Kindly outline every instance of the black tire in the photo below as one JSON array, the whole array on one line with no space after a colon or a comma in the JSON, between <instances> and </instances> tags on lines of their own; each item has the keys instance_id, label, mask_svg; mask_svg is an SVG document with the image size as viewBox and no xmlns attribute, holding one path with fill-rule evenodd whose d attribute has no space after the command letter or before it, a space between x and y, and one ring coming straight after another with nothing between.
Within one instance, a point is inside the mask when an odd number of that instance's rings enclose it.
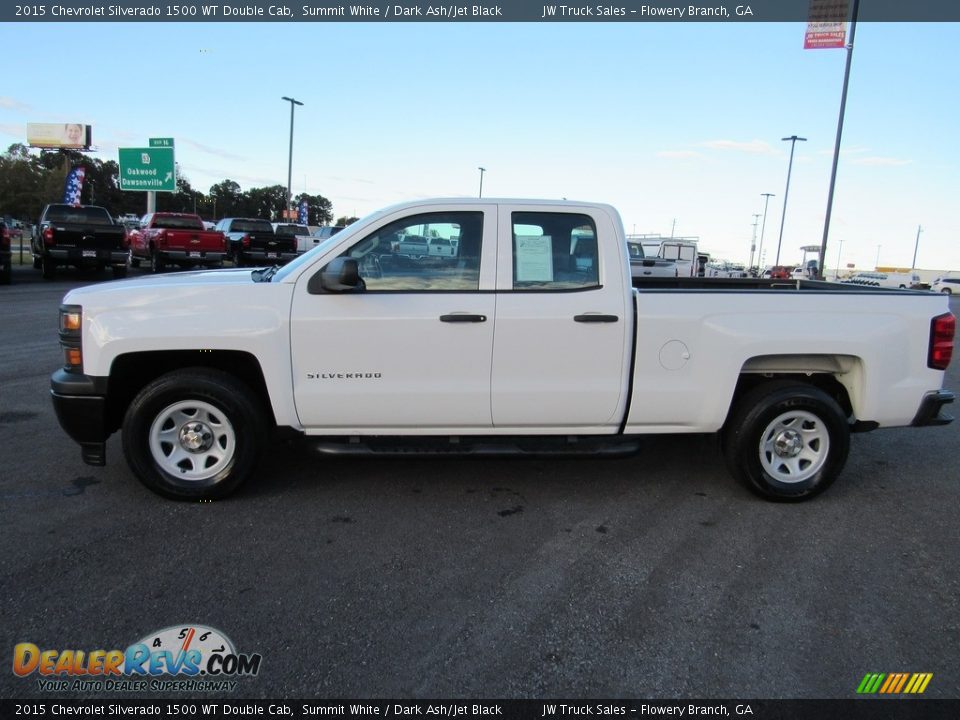
<instances>
[{"instance_id":1,"label":"black tire","mask_svg":"<svg viewBox=\"0 0 960 720\"><path fill-rule=\"evenodd\" d=\"M127 267L118 265L112 267L113 278L118 279L127 278Z\"/></svg>"},{"instance_id":2,"label":"black tire","mask_svg":"<svg viewBox=\"0 0 960 720\"><path fill-rule=\"evenodd\" d=\"M771 381L758 386L745 394L737 403L726 424L723 434L724 453L729 472L752 491L764 498L777 501L800 501L814 497L832 484L844 467L849 449L850 429L844 412L835 400L821 390L811 385L790 381Z\"/></svg>"},{"instance_id":3,"label":"black tire","mask_svg":"<svg viewBox=\"0 0 960 720\"><path fill-rule=\"evenodd\" d=\"M49 256L43 256L41 262L42 275L43 279L50 280L54 279L56 275L56 264Z\"/></svg>"},{"instance_id":4,"label":"black tire","mask_svg":"<svg viewBox=\"0 0 960 720\"><path fill-rule=\"evenodd\" d=\"M252 475L259 459L266 430L264 411L251 390L232 376L222 371L200 368L190 368L169 373L158 378L142 389L127 409L123 424L122 440L125 457L132 471L145 486L164 497L181 500L213 499L227 497Z\"/></svg>"},{"instance_id":5,"label":"black tire","mask_svg":"<svg viewBox=\"0 0 960 720\"><path fill-rule=\"evenodd\" d=\"M139 268L141 264L141 260L138 258L131 258L131 266L135 268Z\"/></svg>"},{"instance_id":6,"label":"black tire","mask_svg":"<svg viewBox=\"0 0 960 720\"><path fill-rule=\"evenodd\" d=\"M155 274L161 272L165 269L165 265L160 255L158 250L154 248L151 252L150 259L150 266L149 268L150 272Z\"/></svg>"},{"instance_id":7,"label":"black tire","mask_svg":"<svg viewBox=\"0 0 960 720\"><path fill-rule=\"evenodd\" d=\"M945 288L940 292L947 294L947 295L951 295L952 294L952 290L949 288Z\"/></svg>"},{"instance_id":8,"label":"black tire","mask_svg":"<svg viewBox=\"0 0 960 720\"><path fill-rule=\"evenodd\" d=\"M33 260L33 269L38 270L42 269L42 259L39 257L34 257Z\"/></svg>"},{"instance_id":9,"label":"black tire","mask_svg":"<svg viewBox=\"0 0 960 720\"><path fill-rule=\"evenodd\" d=\"M0 285L10 285L12 282L12 261L8 261L4 266L0 267Z\"/></svg>"}]
</instances>

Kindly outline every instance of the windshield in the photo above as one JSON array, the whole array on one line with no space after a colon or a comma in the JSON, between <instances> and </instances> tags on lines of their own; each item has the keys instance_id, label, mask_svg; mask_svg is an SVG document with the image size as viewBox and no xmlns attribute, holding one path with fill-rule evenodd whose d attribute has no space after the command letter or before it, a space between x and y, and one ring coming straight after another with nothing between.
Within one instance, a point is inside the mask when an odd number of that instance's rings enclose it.
<instances>
[{"instance_id":1,"label":"windshield","mask_svg":"<svg viewBox=\"0 0 960 720\"><path fill-rule=\"evenodd\" d=\"M296 225L276 225L275 234L279 236L286 236L309 235L309 231L306 226Z\"/></svg>"},{"instance_id":2,"label":"windshield","mask_svg":"<svg viewBox=\"0 0 960 720\"><path fill-rule=\"evenodd\" d=\"M89 206L51 205L47 210L44 220L48 222L67 223L76 223L98 225L110 225L114 224L108 212L103 207Z\"/></svg>"},{"instance_id":3,"label":"windshield","mask_svg":"<svg viewBox=\"0 0 960 720\"><path fill-rule=\"evenodd\" d=\"M155 216L152 225L155 228L168 229L178 229L203 230L204 228L202 223L198 217L190 216Z\"/></svg>"},{"instance_id":4,"label":"windshield","mask_svg":"<svg viewBox=\"0 0 960 720\"><path fill-rule=\"evenodd\" d=\"M239 219L231 222L229 232L258 232L273 233L273 229L270 223L266 220L244 219Z\"/></svg>"}]
</instances>

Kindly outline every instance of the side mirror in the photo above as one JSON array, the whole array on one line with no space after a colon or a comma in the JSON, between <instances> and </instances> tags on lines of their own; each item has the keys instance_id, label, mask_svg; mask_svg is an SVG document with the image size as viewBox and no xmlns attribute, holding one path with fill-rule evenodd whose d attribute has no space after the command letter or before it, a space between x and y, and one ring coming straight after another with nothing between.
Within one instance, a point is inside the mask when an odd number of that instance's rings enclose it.
<instances>
[{"instance_id":1,"label":"side mirror","mask_svg":"<svg viewBox=\"0 0 960 720\"><path fill-rule=\"evenodd\" d=\"M337 257L317 273L313 275L308 283L308 290L309 294L340 293L354 291L366 287L360 277L357 260L353 258Z\"/></svg>"}]
</instances>

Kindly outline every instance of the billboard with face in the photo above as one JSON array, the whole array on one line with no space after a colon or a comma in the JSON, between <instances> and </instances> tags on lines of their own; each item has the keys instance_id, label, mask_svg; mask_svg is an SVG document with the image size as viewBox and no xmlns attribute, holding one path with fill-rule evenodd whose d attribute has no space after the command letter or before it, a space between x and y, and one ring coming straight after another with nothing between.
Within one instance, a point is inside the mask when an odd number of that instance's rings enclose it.
<instances>
[{"instance_id":1,"label":"billboard with face","mask_svg":"<svg viewBox=\"0 0 960 720\"><path fill-rule=\"evenodd\" d=\"M92 127L79 123L27 123L27 144L32 147L45 148L58 148L89 149L91 143Z\"/></svg>"}]
</instances>

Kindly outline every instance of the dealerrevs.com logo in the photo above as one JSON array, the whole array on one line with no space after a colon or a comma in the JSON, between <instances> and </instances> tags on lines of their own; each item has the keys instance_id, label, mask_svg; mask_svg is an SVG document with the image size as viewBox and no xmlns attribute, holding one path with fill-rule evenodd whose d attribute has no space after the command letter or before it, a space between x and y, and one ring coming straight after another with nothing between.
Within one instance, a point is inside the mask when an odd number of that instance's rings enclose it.
<instances>
[{"instance_id":1,"label":"dealerrevs.com logo","mask_svg":"<svg viewBox=\"0 0 960 720\"><path fill-rule=\"evenodd\" d=\"M13 656L13 673L22 678L35 676L40 691L118 691L122 692L159 691L234 691L240 678L257 676L260 668L261 654L239 654L230 640L217 629L199 625L182 625L169 627L151 634L122 650L117 649L107 650L42 649L34 643L25 642L15 645Z\"/></svg>"}]
</instances>

